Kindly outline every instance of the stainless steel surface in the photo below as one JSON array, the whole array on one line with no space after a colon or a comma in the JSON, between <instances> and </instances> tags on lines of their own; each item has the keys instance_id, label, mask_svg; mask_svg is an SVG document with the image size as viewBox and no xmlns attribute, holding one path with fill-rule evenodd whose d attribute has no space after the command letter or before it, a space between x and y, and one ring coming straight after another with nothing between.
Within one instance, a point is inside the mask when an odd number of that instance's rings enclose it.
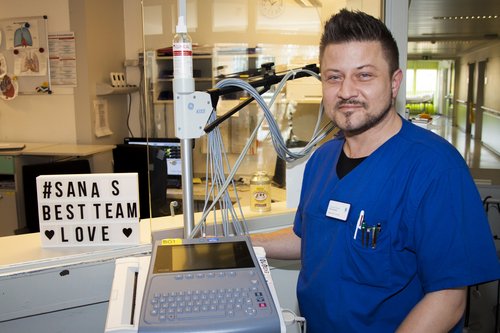
<instances>
[{"instance_id":1,"label":"stainless steel surface","mask_svg":"<svg viewBox=\"0 0 500 333\"><path fill-rule=\"evenodd\" d=\"M185 238L188 238L192 231L194 227L194 207L193 190L193 186L186 186L186 184L193 184L193 173L192 166L193 156L192 145L193 139L182 139L181 142L182 170L183 207L184 221L184 232Z\"/></svg>"},{"instance_id":2,"label":"stainless steel surface","mask_svg":"<svg viewBox=\"0 0 500 333\"><path fill-rule=\"evenodd\" d=\"M500 1L496 0L411 0L409 7L408 38L408 59L420 59L427 57L434 59L447 59L454 58L465 52L469 52L482 47L490 43L500 43ZM488 18L489 16L494 17L496 14L497 18Z\"/></svg>"}]
</instances>

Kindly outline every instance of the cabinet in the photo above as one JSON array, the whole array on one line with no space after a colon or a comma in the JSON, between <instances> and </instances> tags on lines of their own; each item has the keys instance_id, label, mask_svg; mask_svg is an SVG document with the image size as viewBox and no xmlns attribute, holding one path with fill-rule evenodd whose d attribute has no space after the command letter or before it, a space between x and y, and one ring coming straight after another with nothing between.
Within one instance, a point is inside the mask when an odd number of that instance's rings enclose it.
<instances>
[{"instance_id":1,"label":"cabinet","mask_svg":"<svg viewBox=\"0 0 500 333\"><path fill-rule=\"evenodd\" d=\"M213 88L219 80L230 77L245 79L257 75L262 64L266 62L274 62L274 56L263 55L259 48L248 48L246 44L217 44L209 47L199 47L194 50L193 63L193 75L196 91L206 91ZM151 113L150 136L155 137L171 137L175 136L173 104L173 57L169 55L168 50L161 49L154 51L149 51L145 53L146 75L149 94L148 99L151 103ZM222 114L238 104L239 100L248 95L243 91L222 96L220 100L227 100L223 103L219 102L217 109L218 114ZM246 129L249 125L244 123Z\"/></svg>"},{"instance_id":2,"label":"cabinet","mask_svg":"<svg viewBox=\"0 0 500 333\"><path fill-rule=\"evenodd\" d=\"M154 80L153 87L153 94L155 103L165 103L172 102L173 98L173 57L169 56L156 56L155 65L153 68L153 76ZM198 56L193 56L193 77L195 81L195 91L204 91L212 88L214 83L213 78L213 60L212 55L202 55Z\"/></svg>"},{"instance_id":3,"label":"cabinet","mask_svg":"<svg viewBox=\"0 0 500 333\"><path fill-rule=\"evenodd\" d=\"M121 247L113 246L98 248L75 248L45 249L40 247L41 242L39 232L0 238L0 248L4 249L0 255L0 316L0 332L18 333L31 332L45 333L62 332L80 333L97 332L104 332L107 309L110 296L116 258L150 253L151 245L146 243L136 246Z\"/></svg>"},{"instance_id":4,"label":"cabinet","mask_svg":"<svg viewBox=\"0 0 500 333\"><path fill-rule=\"evenodd\" d=\"M262 64L266 62L274 62L274 57L270 56L262 55L258 49L254 48L249 48L245 45L235 44L224 45L216 45L212 48L203 48L203 55L193 55L193 75L196 91L205 91L214 87L218 80L228 77L245 79L257 75ZM159 55L155 53L152 69L153 87L153 97L155 103L167 103L173 101L173 57ZM241 96L227 96L226 99L236 99Z\"/></svg>"}]
</instances>

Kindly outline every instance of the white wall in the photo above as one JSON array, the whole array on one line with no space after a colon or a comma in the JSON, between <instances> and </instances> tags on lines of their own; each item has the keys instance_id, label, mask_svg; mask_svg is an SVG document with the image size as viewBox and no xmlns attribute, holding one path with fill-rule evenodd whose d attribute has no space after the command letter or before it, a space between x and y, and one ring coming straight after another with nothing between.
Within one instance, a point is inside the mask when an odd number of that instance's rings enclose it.
<instances>
[{"instance_id":1,"label":"white wall","mask_svg":"<svg viewBox=\"0 0 500 333\"><path fill-rule=\"evenodd\" d=\"M108 104L109 124L113 135L98 138L94 133L95 119L93 111L93 101L101 96L96 96L96 83L109 83L109 73L125 71L124 65L125 57L125 39L124 4L135 5L135 11L140 13L140 0L52 0L48 1L28 0L0 0L0 19L19 17L47 15L48 33L63 32L75 32L77 60L77 88L52 86L53 95L18 95L15 99L8 101L0 100L0 141L39 142L55 142L89 144L109 144L121 142L124 136L128 136L127 125L128 95L116 95L103 97ZM136 21L135 25L126 26L131 35L142 36L141 21ZM133 48L135 54L138 54L138 48L142 48L141 37L136 37Z\"/></svg>"},{"instance_id":2,"label":"white wall","mask_svg":"<svg viewBox=\"0 0 500 333\"><path fill-rule=\"evenodd\" d=\"M128 60L138 60L139 54L143 52L143 36L142 9L141 0L123 0L124 18L125 50L125 58ZM129 67L126 72L128 83L141 86L141 93L132 94L131 107L133 111L130 116L130 129L133 135L130 136L145 136L145 110L141 100L143 95L147 95L142 85L143 81L143 74L140 67Z\"/></svg>"},{"instance_id":3,"label":"white wall","mask_svg":"<svg viewBox=\"0 0 500 333\"><path fill-rule=\"evenodd\" d=\"M122 142L123 138L128 136L127 126L128 102L128 96L124 94L96 96L96 85L102 83L110 84L110 72L124 72L125 51L124 18L123 0L69 0L71 28L75 33L76 41L78 87L75 91L75 109L77 128L77 137L78 143L91 144L110 144ZM108 136L97 137L94 132L96 119L93 109L95 99L102 99L107 103L109 127L113 134Z\"/></svg>"},{"instance_id":4,"label":"white wall","mask_svg":"<svg viewBox=\"0 0 500 333\"><path fill-rule=\"evenodd\" d=\"M73 92L73 88L55 89L52 95L35 96L29 95L19 95L16 99L8 101L0 100L0 141L16 141L61 142L72 143L76 142L76 134ZM62 32L69 31L69 11L68 0L52 0L48 1L28 0L1 0L0 18L35 16L47 15L48 32Z\"/></svg>"},{"instance_id":5,"label":"white wall","mask_svg":"<svg viewBox=\"0 0 500 333\"><path fill-rule=\"evenodd\" d=\"M124 16L125 25L124 26L126 39L125 40L125 54L127 59L137 59L139 52L142 52L143 44L142 16L141 0L123 0L124 12L123 16Z\"/></svg>"}]
</instances>

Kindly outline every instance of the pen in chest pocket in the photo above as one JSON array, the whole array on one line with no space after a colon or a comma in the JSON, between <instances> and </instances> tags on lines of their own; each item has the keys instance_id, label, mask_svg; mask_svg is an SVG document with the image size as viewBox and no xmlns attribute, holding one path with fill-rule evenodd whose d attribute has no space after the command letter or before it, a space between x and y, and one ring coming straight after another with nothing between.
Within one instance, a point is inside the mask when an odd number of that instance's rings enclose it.
<instances>
[{"instance_id":1,"label":"pen in chest pocket","mask_svg":"<svg viewBox=\"0 0 500 333\"><path fill-rule=\"evenodd\" d=\"M377 226L373 227L373 233L372 248L375 248L376 246L377 238L381 230L381 224L379 223L378 222Z\"/></svg>"},{"instance_id":2,"label":"pen in chest pocket","mask_svg":"<svg viewBox=\"0 0 500 333\"><path fill-rule=\"evenodd\" d=\"M364 219L364 210L361 210L360 213L359 218L358 218L354 233L353 239L356 239L357 237L358 230L361 229ZM363 231L362 232L363 234Z\"/></svg>"},{"instance_id":3,"label":"pen in chest pocket","mask_svg":"<svg viewBox=\"0 0 500 333\"><path fill-rule=\"evenodd\" d=\"M379 236L381 229L381 224L379 223L375 226L373 226L369 227L367 231L371 234L371 248L374 249L375 249L377 244L377 240ZM370 245L369 244L369 237L367 237L366 246Z\"/></svg>"}]
</instances>

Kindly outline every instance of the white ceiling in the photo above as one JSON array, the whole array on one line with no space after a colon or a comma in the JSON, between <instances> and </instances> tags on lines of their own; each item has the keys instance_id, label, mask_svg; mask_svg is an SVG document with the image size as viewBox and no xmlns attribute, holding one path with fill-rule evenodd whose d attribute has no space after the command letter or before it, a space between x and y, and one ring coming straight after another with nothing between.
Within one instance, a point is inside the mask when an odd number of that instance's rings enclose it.
<instances>
[{"instance_id":1,"label":"white ceiling","mask_svg":"<svg viewBox=\"0 0 500 333\"><path fill-rule=\"evenodd\" d=\"M447 59L456 57L462 53L471 51L490 43L500 43L500 0L410 0L409 11L408 36L408 58L413 59L420 59L424 57L432 59ZM450 19L438 19L438 17L464 17L460 20ZM496 19L482 19L482 17L496 16ZM477 19L479 15L481 19Z\"/></svg>"}]
</instances>

